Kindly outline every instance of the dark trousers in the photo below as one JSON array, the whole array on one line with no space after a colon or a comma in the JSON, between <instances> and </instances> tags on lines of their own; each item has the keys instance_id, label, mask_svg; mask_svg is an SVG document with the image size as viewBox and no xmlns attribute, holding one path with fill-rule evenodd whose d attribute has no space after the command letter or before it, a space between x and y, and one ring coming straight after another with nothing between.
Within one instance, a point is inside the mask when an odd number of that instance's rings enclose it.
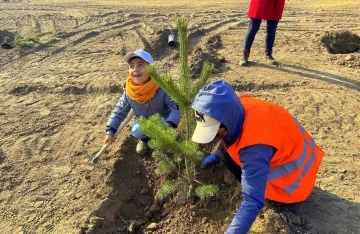
<instances>
[{"instance_id":1,"label":"dark trousers","mask_svg":"<svg viewBox=\"0 0 360 234\"><path fill-rule=\"evenodd\" d=\"M249 23L248 31L247 31L245 39L244 51L250 52L251 47L254 41L256 34L258 31L260 27L260 25L262 21L263 20L259 19L250 18ZM266 32L265 49L271 53L275 40L275 36L277 28L278 22L280 21L276 20L268 20L267 23Z\"/></svg>"},{"instance_id":2,"label":"dark trousers","mask_svg":"<svg viewBox=\"0 0 360 234\"><path fill-rule=\"evenodd\" d=\"M227 168L235 177L239 182L240 183L241 183L241 179L242 171L241 167L236 163L234 161L231 157L227 152L224 147L220 144L219 147L216 152L216 155L218 158Z\"/></svg>"}]
</instances>

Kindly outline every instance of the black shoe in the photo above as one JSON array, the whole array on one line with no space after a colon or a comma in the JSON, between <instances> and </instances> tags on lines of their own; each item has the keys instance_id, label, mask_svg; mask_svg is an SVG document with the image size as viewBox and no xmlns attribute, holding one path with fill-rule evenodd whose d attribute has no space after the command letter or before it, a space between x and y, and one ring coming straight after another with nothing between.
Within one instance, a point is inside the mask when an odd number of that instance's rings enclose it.
<instances>
[{"instance_id":1,"label":"black shoe","mask_svg":"<svg viewBox=\"0 0 360 234\"><path fill-rule=\"evenodd\" d=\"M278 63L273 57L271 54L270 55L266 55L266 59L268 63L273 65L277 65Z\"/></svg>"},{"instance_id":2,"label":"black shoe","mask_svg":"<svg viewBox=\"0 0 360 234\"><path fill-rule=\"evenodd\" d=\"M265 52L265 56L266 60L269 64L276 65L279 63L274 59L272 55L272 51L270 50L266 50Z\"/></svg>"}]
</instances>

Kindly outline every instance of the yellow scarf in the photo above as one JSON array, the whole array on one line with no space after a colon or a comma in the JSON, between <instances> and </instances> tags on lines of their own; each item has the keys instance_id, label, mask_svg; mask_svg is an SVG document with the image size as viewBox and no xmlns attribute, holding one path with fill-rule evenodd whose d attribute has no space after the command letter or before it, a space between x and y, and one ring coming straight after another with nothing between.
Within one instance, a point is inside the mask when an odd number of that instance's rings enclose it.
<instances>
[{"instance_id":1,"label":"yellow scarf","mask_svg":"<svg viewBox=\"0 0 360 234\"><path fill-rule=\"evenodd\" d=\"M128 77L126 81L126 92L132 100L133 100L141 104L143 104L150 100L155 94L159 86L154 80L150 78L150 80L144 84L140 85L136 83L129 77Z\"/></svg>"}]
</instances>

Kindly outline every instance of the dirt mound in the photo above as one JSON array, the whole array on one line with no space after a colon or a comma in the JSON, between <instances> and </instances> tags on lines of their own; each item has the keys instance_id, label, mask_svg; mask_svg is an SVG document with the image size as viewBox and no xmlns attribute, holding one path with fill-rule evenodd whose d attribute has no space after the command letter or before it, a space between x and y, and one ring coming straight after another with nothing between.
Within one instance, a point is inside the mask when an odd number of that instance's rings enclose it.
<instances>
[{"instance_id":1,"label":"dirt mound","mask_svg":"<svg viewBox=\"0 0 360 234\"><path fill-rule=\"evenodd\" d=\"M170 29L167 29L163 30L157 30L159 31L155 32L155 36L151 39L151 43L149 43L151 46L151 48L147 48L151 54L153 54L155 57L160 58L167 55L168 50L171 49L168 44L168 37L171 33ZM178 46L178 43L176 43L176 46Z\"/></svg>"},{"instance_id":2,"label":"dirt mound","mask_svg":"<svg viewBox=\"0 0 360 234\"><path fill-rule=\"evenodd\" d=\"M82 227L80 233L91 233L95 234L104 233L132 233L136 230L142 233L146 226L153 222L159 221L160 204L154 201L154 188L156 188L156 177L153 173L151 177L148 174L152 167L153 162L149 154L143 157L139 157L135 152L135 146L137 142L134 138L127 135L120 150L115 154L121 157L114 163L113 168L108 178L107 182L112 189L108 197L103 200L98 207L88 218Z\"/></svg>"},{"instance_id":3,"label":"dirt mound","mask_svg":"<svg viewBox=\"0 0 360 234\"><path fill-rule=\"evenodd\" d=\"M217 184L220 188L219 194L215 197L204 202L199 200L185 201L178 196L171 196L163 200L155 199L155 194L162 180L154 173L153 168L154 162L149 155L140 158L134 151L136 140L128 135L122 144L122 149L115 153L121 157L115 162L113 170L107 182L112 188L110 195L102 201L98 207L87 219L80 229L80 234L131 233L156 233L160 234L177 233L198 233L193 230L204 230L200 233L223 233L229 224L242 201L241 192L241 186L233 175L222 164L211 169L199 171L199 179L209 184ZM268 201L254 224L251 233L283 233L287 234L305 232L308 223L306 215L298 213L314 207L310 204L292 206L275 203ZM207 154L211 152L218 146L213 143L201 148Z\"/></svg>"},{"instance_id":4,"label":"dirt mound","mask_svg":"<svg viewBox=\"0 0 360 234\"><path fill-rule=\"evenodd\" d=\"M355 54L339 55L332 58L330 58L330 62L331 61L335 64L345 66L351 68L360 68L360 53L353 53Z\"/></svg>"},{"instance_id":5,"label":"dirt mound","mask_svg":"<svg viewBox=\"0 0 360 234\"><path fill-rule=\"evenodd\" d=\"M357 35L349 31L343 30L341 31L337 31L325 32L321 39L321 43L326 47L329 53L334 54L344 54L356 52L360 49L360 37Z\"/></svg>"},{"instance_id":6,"label":"dirt mound","mask_svg":"<svg viewBox=\"0 0 360 234\"><path fill-rule=\"evenodd\" d=\"M217 53L218 49L222 47L222 44L220 35L215 35L210 37L202 43L195 48L192 54L190 61L190 65L192 76L193 78L198 77L200 76L204 62L208 62L214 66L214 68L213 72L216 73L220 72L222 65L225 61L225 57L218 57Z\"/></svg>"}]
</instances>

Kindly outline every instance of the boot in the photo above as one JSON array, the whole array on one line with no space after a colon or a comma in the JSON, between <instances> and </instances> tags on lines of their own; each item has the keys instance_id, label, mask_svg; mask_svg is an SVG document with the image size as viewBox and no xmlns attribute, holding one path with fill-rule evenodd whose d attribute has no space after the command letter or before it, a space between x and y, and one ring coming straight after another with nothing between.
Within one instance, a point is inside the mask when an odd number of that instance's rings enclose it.
<instances>
[{"instance_id":1,"label":"boot","mask_svg":"<svg viewBox=\"0 0 360 234\"><path fill-rule=\"evenodd\" d=\"M268 63L273 65L277 65L279 63L273 58L272 54L272 50L266 50L265 53L265 57Z\"/></svg>"},{"instance_id":2,"label":"boot","mask_svg":"<svg viewBox=\"0 0 360 234\"><path fill-rule=\"evenodd\" d=\"M249 55L250 52L246 50L243 51L243 56L240 61L240 65L242 66L246 66L248 65L248 61Z\"/></svg>"},{"instance_id":3,"label":"boot","mask_svg":"<svg viewBox=\"0 0 360 234\"><path fill-rule=\"evenodd\" d=\"M145 155L148 151L149 148L148 147L147 143L141 140L139 140L137 145L136 148L136 152L140 155Z\"/></svg>"}]
</instances>

